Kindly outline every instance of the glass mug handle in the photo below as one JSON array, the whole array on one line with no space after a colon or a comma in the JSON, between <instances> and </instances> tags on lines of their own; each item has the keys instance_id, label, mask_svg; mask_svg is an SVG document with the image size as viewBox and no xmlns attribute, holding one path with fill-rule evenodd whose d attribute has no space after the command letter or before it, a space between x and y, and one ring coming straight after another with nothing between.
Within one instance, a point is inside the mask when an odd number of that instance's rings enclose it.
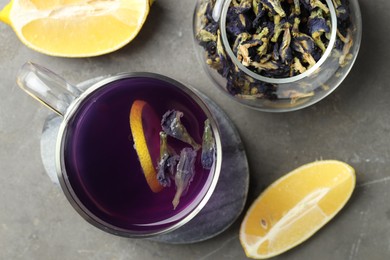
<instances>
[{"instance_id":1,"label":"glass mug handle","mask_svg":"<svg viewBox=\"0 0 390 260\"><path fill-rule=\"evenodd\" d=\"M62 116L65 114L67 109L74 99L78 97L81 93L79 89L65 81L63 78L46 68L31 62L26 62L21 68L17 76L17 83L23 90L58 114Z\"/></svg>"}]
</instances>

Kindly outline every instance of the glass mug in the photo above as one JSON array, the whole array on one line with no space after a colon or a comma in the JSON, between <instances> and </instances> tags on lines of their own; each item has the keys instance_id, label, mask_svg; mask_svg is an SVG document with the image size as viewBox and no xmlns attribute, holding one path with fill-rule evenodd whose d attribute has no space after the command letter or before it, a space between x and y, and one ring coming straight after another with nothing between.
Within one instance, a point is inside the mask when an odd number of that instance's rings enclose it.
<instances>
[{"instance_id":1,"label":"glass mug","mask_svg":"<svg viewBox=\"0 0 390 260\"><path fill-rule=\"evenodd\" d=\"M93 85L83 92L46 68L29 62L22 66L17 79L18 85L25 91L63 117L57 139L55 155L56 170L62 190L73 207L83 218L93 225L109 233L127 237L150 237L169 232L182 226L199 213L211 196L216 186L221 169L222 155L220 135L216 121L202 98L195 90L167 77L150 73L124 73L107 77ZM157 115L158 120L168 111L182 111L181 121L195 142L202 144L204 125L207 118L213 135L215 148L214 159L210 169L203 168L200 161L202 148L198 150L194 164L195 173L188 188L184 190L176 207L171 204L176 193L175 180L172 179L170 187L163 188L158 192L153 192L148 185L136 151L129 121L131 106L137 100L147 102L154 112L142 112L142 123L145 136L149 138L147 146L155 167L157 167L160 149L160 125L152 115ZM168 142L178 155L189 145L168 136Z\"/></svg>"}]
</instances>

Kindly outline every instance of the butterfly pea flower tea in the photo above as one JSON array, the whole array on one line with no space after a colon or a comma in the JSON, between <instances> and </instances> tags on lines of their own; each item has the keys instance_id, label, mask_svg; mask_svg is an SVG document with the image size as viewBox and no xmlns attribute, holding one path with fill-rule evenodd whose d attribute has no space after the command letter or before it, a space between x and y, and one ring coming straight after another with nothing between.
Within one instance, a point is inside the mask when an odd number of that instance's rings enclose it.
<instances>
[{"instance_id":1,"label":"butterfly pea flower tea","mask_svg":"<svg viewBox=\"0 0 390 260\"><path fill-rule=\"evenodd\" d=\"M120 230L129 230L139 235L162 232L175 226L191 214L203 198L214 179L216 167L216 159L211 162L212 168L203 168L201 160L201 147L205 120L210 120L200 104L194 101L190 95L181 89L176 87L174 83L159 79L160 78L138 77L121 79L109 84L93 93L80 104L78 112L69 123L71 131L67 131L66 137L69 141L65 143L64 154L69 183L84 207L99 218ZM215 135L215 127L211 132Z\"/></svg>"},{"instance_id":2,"label":"butterfly pea flower tea","mask_svg":"<svg viewBox=\"0 0 390 260\"><path fill-rule=\"evenodd\" d=\"M201 47L200 55L207 71L223 90L242 103L261 110L272 111L284 111L297 109L316 102L324 97L341 82L354 62L360 45L361 29L360 11L357 1L352 0L224 0L219 20L215 19L215 12L219 8L220 1L210 0L200 0L195 11L194 20L194 34L196 41Z\"/></svg>"}]
</instances>

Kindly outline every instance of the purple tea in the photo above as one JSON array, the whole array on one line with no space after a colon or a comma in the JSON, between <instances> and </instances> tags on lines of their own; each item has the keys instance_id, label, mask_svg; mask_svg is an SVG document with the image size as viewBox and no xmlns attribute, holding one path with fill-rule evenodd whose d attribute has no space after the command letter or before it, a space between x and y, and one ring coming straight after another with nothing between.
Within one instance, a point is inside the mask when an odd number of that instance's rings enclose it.
<instances>
[{"instance_id":1,"label":"purple tea","mask_svg":"<svg viewBox=\"0 0 390 260\"><path fill-rule=\"evenodd\" d=\"M177 190L174 184L156 193L152 192L147 183L136 152L133 147L134 143L129 124L129 113L134 100L143 100L151 106L158 117L162 118L167 111L173 110L182 111L181 122L196 143L202 144L202 137L207 117L200 106L184 91L167 81L146 77L134 77L122 79L109 83L105 87L99 88L82 101L75 114L69 122L64 143L64 163L69 184L83 206L98 218L116 227L137 232L157 232L175 224L187 216L193 205L201 199L213 177L213 168L209 169L202 167L200 151L198 152L194 166L195 174L186 192L180 197L180 202L175 209L171 204ZM189 145L168 135L169 145L179 153ZM156 136L158 141L161 130L161 124L148 129L148 133ZM151 152L155 153L159 151L159 142L155 143ZM158 161L154 164L157 168Z\"/></svg>"}]
</instances>

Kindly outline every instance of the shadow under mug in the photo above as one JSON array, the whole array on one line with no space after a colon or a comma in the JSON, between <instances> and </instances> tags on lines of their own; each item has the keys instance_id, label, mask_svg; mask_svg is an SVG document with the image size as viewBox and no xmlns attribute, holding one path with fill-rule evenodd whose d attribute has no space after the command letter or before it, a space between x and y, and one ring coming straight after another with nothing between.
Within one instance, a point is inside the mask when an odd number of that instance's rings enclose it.
<instances>
[{"instance_id":1,"label":"shadow under mug","mask_svg":"<svg viewBox=\"0 0 390 260\"><path fill-rule=\"evenodd\" d=\"M138 238L154 236L172 231L182 226L198 214L210 198L217 184L222 165L222 149L219 130L216 121L205 103L195 90L167 77L151 73L123 73L105 78L83 92L65 81L62 77L39 65L29 62L20 69L17 80L18 85L29 94L63 117L58 135L55 154L56 158L56 170L61 187L69 202L80 215L91 224L107 232L121 236ZM207 170L200 166L199 153L195 165L195 174L188 189L183 195L177 208L173 209L171 202L175 193L175 183L159 192L155 193L149 189L133 144L129 121L130 108L135 100L146 100L160 118L168 110L177 110L183 112L183 122L194 140L201 144L204 120L208 119L214 136L216 155L211 169ZM144 130L158 136L160 130L152 124L152 119L142 118L143 125L149 128ZM156 139L149 151L151 156L159 152L159 139ZM186 145L177 141L174 147L181 149Z\"/></svg>"}]
</instances>

